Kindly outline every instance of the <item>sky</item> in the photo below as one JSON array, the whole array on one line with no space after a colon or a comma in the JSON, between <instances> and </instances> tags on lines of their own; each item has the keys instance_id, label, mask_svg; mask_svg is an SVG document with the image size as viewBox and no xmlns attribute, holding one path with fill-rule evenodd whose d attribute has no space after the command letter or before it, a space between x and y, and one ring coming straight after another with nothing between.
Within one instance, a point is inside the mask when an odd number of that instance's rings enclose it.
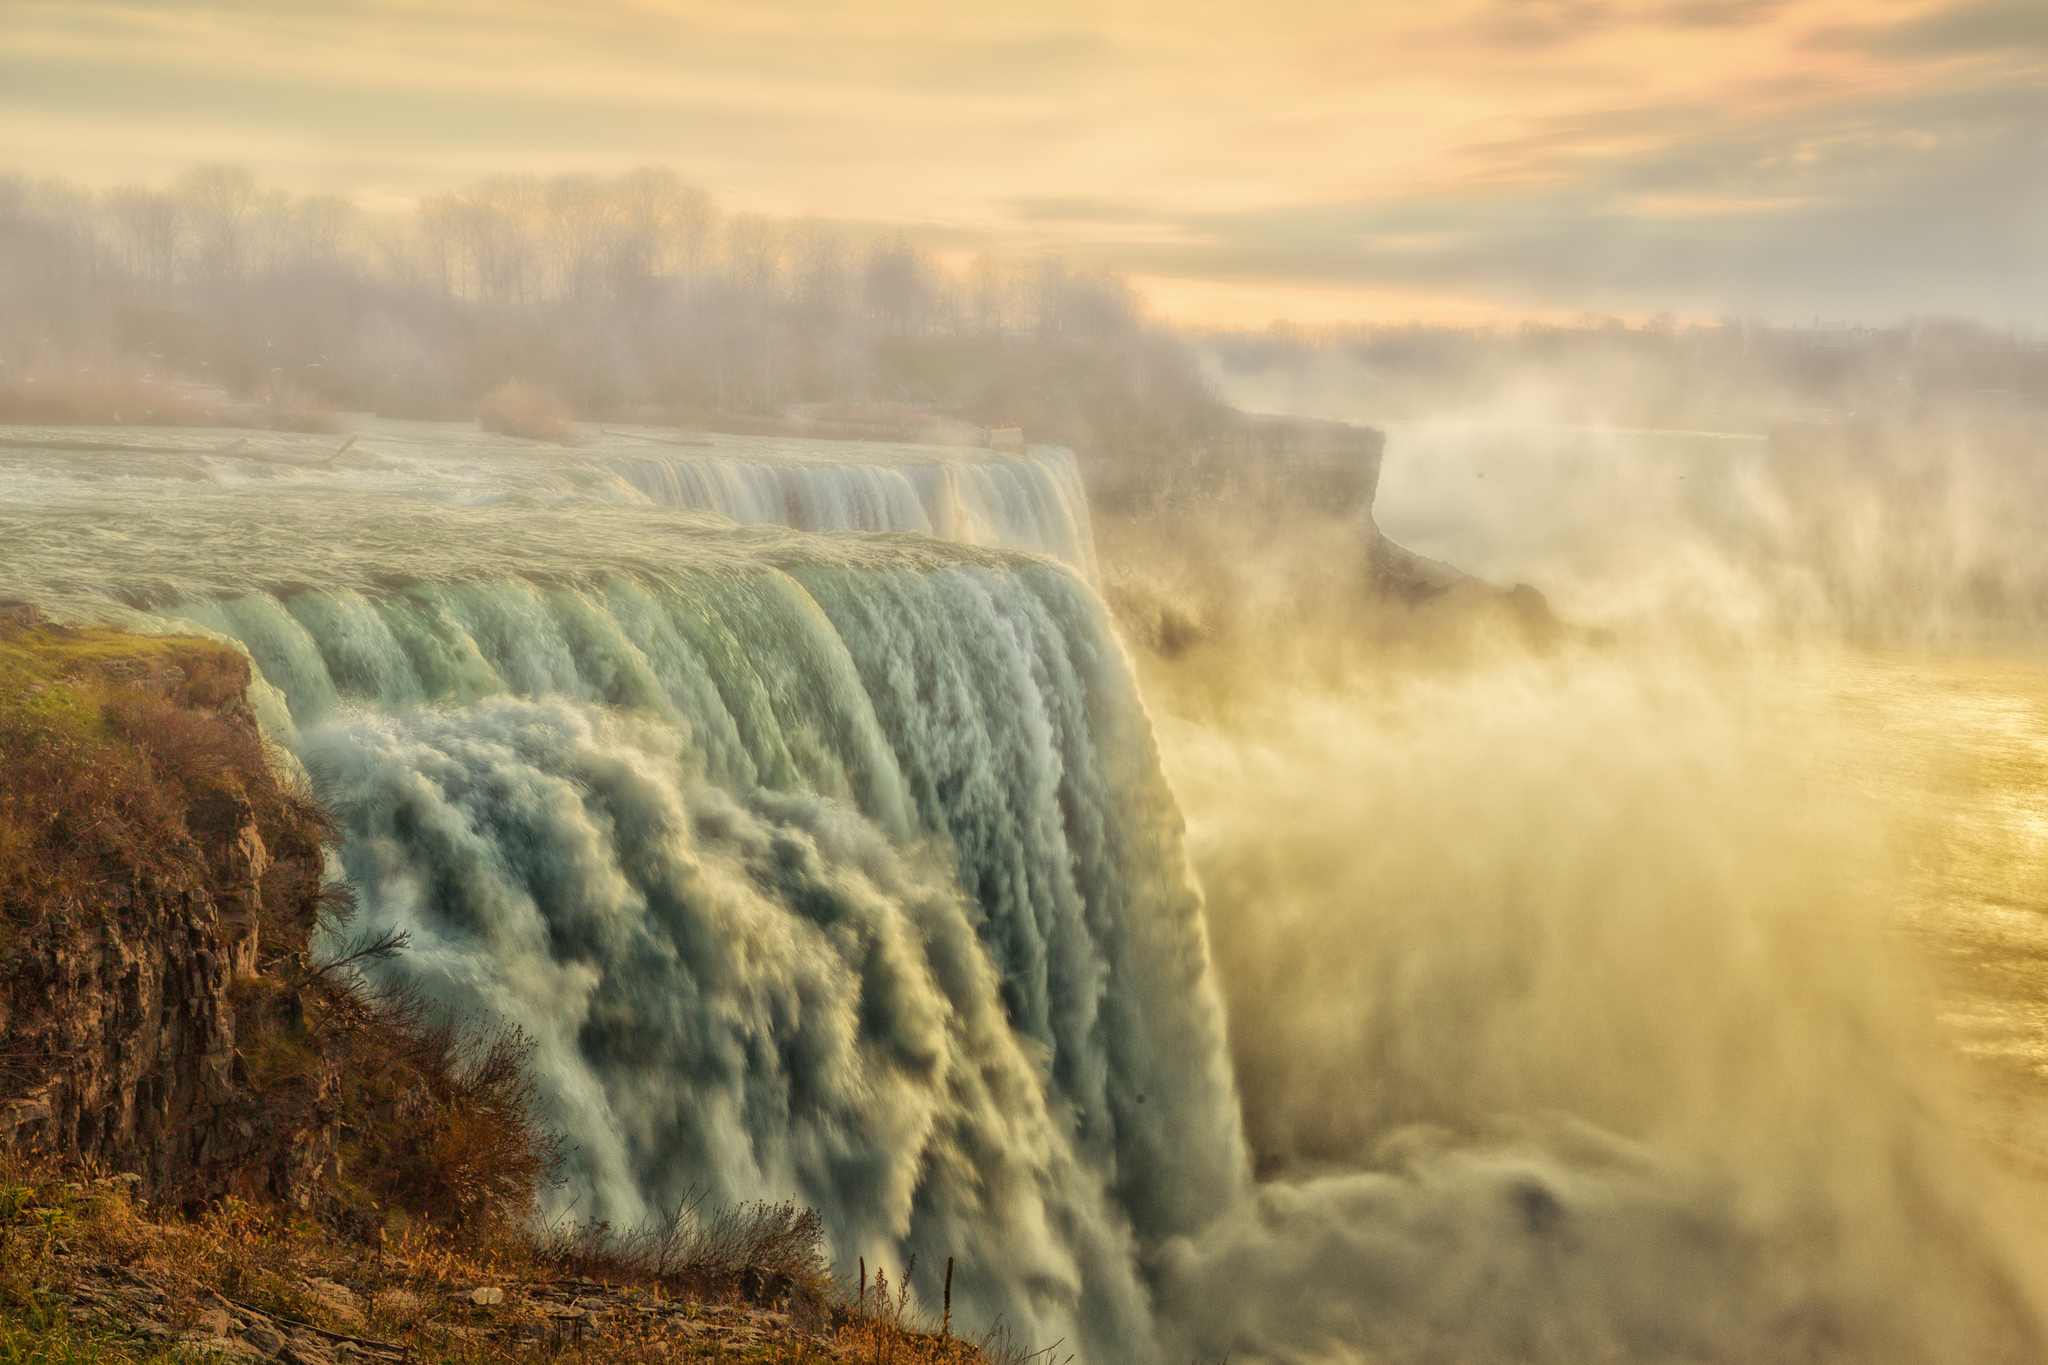
<instances>
[{"instance_id":1,"label":"sky","mask_svg":"<svg viewBox=\"0 0 2048 1365\"><path fill-rule=\"evenodd\" d=\"M998 4L961 0L236 0L204 5L115 0L0 0L0 166L97 185L164 182L196 162L226 159L293 191L343 193L379 211L498 172L613 171L669 165L734 209L910 227L941 253L1043 253L1128 273L1163 316L1200 323L1462 320L1599 313L1872 322L1943 313L2048 331L2048 0L1050 0Z\"/></svg>"}]
</instances>

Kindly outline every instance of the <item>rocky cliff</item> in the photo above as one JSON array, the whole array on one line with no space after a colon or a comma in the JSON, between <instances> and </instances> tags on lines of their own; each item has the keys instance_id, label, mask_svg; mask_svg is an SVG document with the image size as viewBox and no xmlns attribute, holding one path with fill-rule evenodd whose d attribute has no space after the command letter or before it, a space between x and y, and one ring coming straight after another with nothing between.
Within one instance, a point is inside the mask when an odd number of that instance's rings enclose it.
<instances>
[{"instance_id":1,"label":"rocky cliff","mask_svg":"<svg viewBox=\"0 0 2048 1365\"><path fill-rule=\"evenodd\" d=\"M451 1230L520 1224L558 1159L524 1070L525 1042L515 1033L439 1018L416 1002L375 995L335 946L350 906L345 890L322 885L330 822L267 747L247 703L248 662L231 648L198 639L156 639L42 623L31 609L0 618L0 1151L131 1173L148 1202L191 1209L226 1196L312 1213L354 1236L416 1221ZM344 961L319 959L316 937Z\"/></svg>"},{"instance_id":2,"label":"rocky cliff","mask_svg":"<svg viewBox=\"0 0 2048 1365\"><path fill-rule=\"evenodd\" d=\"M337 1151L331 1068L311 1067L284 1085L251 1075L248 1049L288 1040L303 1025L308 946L320 913L325 819L310 800L279 782L245 699L249 667L237 652L202 640L152 640L34 623L33 616L0 624L0 923L0 1140L16 1150L41 1151L137 1174L151 1200L187 1203L230 1192L308 1206Z\"/></svg>"}]
</instances>

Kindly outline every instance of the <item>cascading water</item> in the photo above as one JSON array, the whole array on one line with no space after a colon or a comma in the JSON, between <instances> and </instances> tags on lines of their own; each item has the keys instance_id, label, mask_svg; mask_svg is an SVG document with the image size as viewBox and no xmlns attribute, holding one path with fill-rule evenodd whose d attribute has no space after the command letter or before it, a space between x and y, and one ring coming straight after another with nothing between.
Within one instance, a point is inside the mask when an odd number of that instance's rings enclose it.
<instances>
[{"instance_id":1,"label":"cascading water","mask_svg":"<svg viewBox=\"0 0 2048 1365\"><path fill-rule=\"evenodd\" d=\"M1200 917L1174 809L1126 663L1086 582L1060 562L922 537L825 537L590 495L429 498L410 490L276 480L262 494L153 476L135 452L72 452L52 478L49 452L10 459L14 498L0 517L0 578L53 609L157 629L197 627L243 644L260 670L268 727L304 762L347 831L339 862L361 898L363 928L408 930L414 943L388 970L440 1002L524 1027L550 1111L574 1147L560 1207L630 1226L702 1189L723 1200L794 1197L822 1212L839 1258L956 1266L958 1311L1103 1360L1147 1359L1155 1349L1142 1249L1197 1230L1238 1197L1245 1165ZM782 465L787 509L854 505L845 468ZM956 492L988 469L933 461L904 486ZM1012 524L1079 512L1048 479Z\"/></svg>"},{"instance_id":2,"label":"cascading water","mask_svg":"<svg viewBox=\"0 0 2048 1365\"><path fill-rule=\"evenodd\" d=\"M731 444L677 454L603 446L568 452L382 424L339 459L315 441L150 433L13 431L0 446L0 585L61 614L238 640L258 666L257 707L345 824L340 860L371 928L408 929L413 946L387 969L444 1003L522 1025L554 1118L575 1147L562 1207L628 1224L682 1197L797 1198L822 1212L835 1256L918 1266L925 1299L953 1257L956 1321L1005 1320L1027 1346L1062 1342L1089 1365L1214 1358L1396 1362L2024 1362L2045 1349L2038 1276L2010 1240L1999 1193L1957 1143L1819 868L1856 844L1807 835L1809 788L1769 776L1782 755L1836 740L1806 711L1764 728L1747 717L1785 702L1738 668L1700 679L1599 651L1400 688L1270 678L1273 716L1161 721L1211 901L1204 916L1146 712L1093 593L1087 516L1065 456ZM1227 946L1235 1050L1254 1109L1247 1140L1206 938ZM836 526L923 534L819 535Z\"/></svg>"}]
</instances>

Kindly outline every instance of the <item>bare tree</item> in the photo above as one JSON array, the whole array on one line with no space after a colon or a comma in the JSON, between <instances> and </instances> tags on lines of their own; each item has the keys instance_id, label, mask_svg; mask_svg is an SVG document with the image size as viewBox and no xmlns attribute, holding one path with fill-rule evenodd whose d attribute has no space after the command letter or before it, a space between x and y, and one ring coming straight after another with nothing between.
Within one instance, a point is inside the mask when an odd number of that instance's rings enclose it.
<instances>
[{"instance_id":1,"label":"bare tree","mask_svg":"<svg viewBox=\"0 0 2048 1365\"><path fill-rule=\"evenodd\" d=\"M360 212L352 202L337 196L313 196L299 202L296 223L299 249L308 260L328 265L336 264L341 258L344 246L360 219Z\"/></svg>"},{"instance_id":2,"label":"bare tree","mask_svg":"<svg viewBox=\"0 0 2048 1365\"><path fill-rule=\"evenodd\" d=\"M920 252L899 233L895 238L876 242L870 249L864 269L864 299L868 312L899 337L921 332L932 301L931 269Z\"/></svg>"},{"instance_id":3,"label":"bare tree","mask_svg":"<svg viewBox=\"0 0 2048 1365\"><path fill-rule=\"evenodd\" d=\"M128 268L137 282L159 302L169 302L175 286L178 249L188 229L181 202L171 195L136 185L115 188L108 195L108 205L125 250Z\"/></svg>"},{"instance_id":4,"label":"bare tree","mask_svg":"<svg viewBox=\"0 0 2048 1365\"><path fill-rule=\"evenodd\" d=\"M197 267L201 277L216 281L240 280L244 269L244 224L260 193L254 177L246 168L210 162L194 168L179 179L174 190L196 228L198 254Z\"/></svg>"},{"instance_id":5,"label":"bare tree","mask_svg":"<svg viewBox=\"0 0 2048 1365\"><path fill-rule=\"evenodd\" d=\"M603 181L589 174L561 175L548 181L540 201L546 238L555 255L554 264L561 296L580 299L596 296L613 272L608 267L617 254L622 206Z\"/></svg>"},{"instance_id":6,"label":"bare tree","mask_svg":"<svg viewBox=\"0 0 2048 1365\"><path fill-rule=\"evenodd\" d=\"M778 282L784 246L775 222L764 215L753 213L741 213L732 218L727 231L727 261L730 281L737 289L759 295L768 295Z\"/></svg>"},{"instance_id":7,"label":"bare tree","mask_svg":"<svg viewBox=\"0 0 2048 1365\"><path fill-rule=\"evenodd\" d=\"M844 307L847 291L845 245L816 219L806 219L790 233L793 262L793 289L795 300L806 316L821 322L836 317Z\"/></svg>"}]
</instances>

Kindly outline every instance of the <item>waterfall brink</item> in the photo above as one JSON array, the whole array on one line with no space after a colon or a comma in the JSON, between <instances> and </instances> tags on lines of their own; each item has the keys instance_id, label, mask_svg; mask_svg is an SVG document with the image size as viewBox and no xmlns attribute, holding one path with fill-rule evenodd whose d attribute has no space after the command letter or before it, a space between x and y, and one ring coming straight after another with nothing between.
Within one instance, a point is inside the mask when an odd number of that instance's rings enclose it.
<instances>
[{"instance_id":1,"label":"waterfall brink","mask_svg":"<svg viewBox=\"0 0 2048 1365\"><path fill-rule=\"evenodd\" d=\"M1095 559L1086 498L1072 452L1040 445L1018 453L881 442L832 442L785 437L709 434L689 439L604 430L574 449L548 446L451 424L379 420L367 422L340 453L333 437L160 430L141 435L128 428L19 429L14 449L0 449L0 498L23 505L75 491L79 482L231 488L241 494L291 497L311 492L352 499L406 497L466 506L513 502L531 506L591 501L703 511L743 525L775 525L808 532L912 533L982 547L1022 550L1059 559L1093 580Z\"/></svg>"},{"instance_id":2,"label":"waterfall brink","mask_svg":"<svg viewBox=\"0 0 2048 1365\"><path fill-rule=\"evenodd\" d=\"M944 462L905 454L894 461L834 464L778 463L767 452L744 460L724 457L613 458L610 465L637 490L661 505L708 510L744 524L777 524L808 531L916 532L962 543L1033 551L1058 558L1094 576L1094 556L1083 489L1070 451L1039 447L1026 454Z\"/></svg>"},{"instance_id":3,"label":"waterfall brink","mask_svg":"<svg viewBox=\"0 0 2048 1365\"><path fill-rule=\"evenodd\" d=\"M1058 561L913 537L815 537L645 504L461 505L394 494L340 504L308 491L271 490L257 510L232 490L101 487L0 516L6 575L56 608L235 639L261 670L267 725L303 762L346 829L339 862L361 899L363 930L407 930L413 947L382 970L449 1007L518 1024L535 1040L537 1079L574 1155L556 1208L631 1226L703 1189L719 1200L793 1197L820 1210L838 1259L920 1267L913 1285L954 1257L956 1313L1106 1362L1157 1359L1147 1250L1196 1231L1242 1199L1247 1165L1182 830L1129 669L1086 582ZM822 505L845 491L827 475L805 496ZM84 575L74 548L89 539L102 551Z\"/></svg>"}]
</instances>

